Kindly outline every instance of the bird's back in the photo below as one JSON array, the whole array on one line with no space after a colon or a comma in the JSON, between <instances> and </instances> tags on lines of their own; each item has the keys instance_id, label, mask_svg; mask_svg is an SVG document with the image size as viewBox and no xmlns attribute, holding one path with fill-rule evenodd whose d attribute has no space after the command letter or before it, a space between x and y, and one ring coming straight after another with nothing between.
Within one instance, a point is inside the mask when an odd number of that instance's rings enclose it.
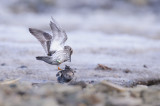
<instances>
[{"instance_id":1,"label":"bird's back","mask_svg":"<svg viewBox=\"0 0 160 106\"><path fill-rule=\"evenodd\" d=\"M59 61L61 63L67 61L69 58L69 53L66 52L68 51L62 50L58 51L56 51L52 56L55 61L56 58L58 62Z\"/></svg>"}]
</instances>

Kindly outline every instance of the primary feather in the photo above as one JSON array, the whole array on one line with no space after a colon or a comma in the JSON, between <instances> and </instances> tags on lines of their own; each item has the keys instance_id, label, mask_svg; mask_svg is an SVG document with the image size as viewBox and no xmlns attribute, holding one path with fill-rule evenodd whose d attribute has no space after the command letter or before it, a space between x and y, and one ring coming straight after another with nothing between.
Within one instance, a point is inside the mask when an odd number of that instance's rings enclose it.
<instances>
[{"instance_id":1,"label":"primary feather","mask_svg":"<svg viewBox=\"0 0 160 106\"><path fill-rule=\"evenodd\" d=\"M65 32L62 28L58 26L54 20L55 19L51 19L54 21L50 21L50 27L52 31L52 35L49 34L40 30L32 28L29 28L30 33L36 37L40 42L42 46L47 54L49 56L53 54L57 51L63 50L64 49L64 45L67 39L67 36Z\"/></svg>"},{"instance_id":2,"label":"primary feather","mask_svg":"<svg viewBox=\"0 0 160 106\"><path fill-rule=\"evenodd\" d=\"M53 23L51 20L50 25L51 29L54 37L54 39L52 39L51 47L50 50L52 51L56 51L63 50L65 42L66 42L67 38L67 36L64 30L56 25L56 23Z\"/></svg>"},{"instance_id":3,"label":"primary feather","mask_svg":"<svg viewBox=\"0 0 160 106\"><path fill-rule=\"evenodd\" d=\"M30 33L36 37L40 42L46 53L48 54L50 50L50 43L49 42L51 41L52 37L51 35L47 33L37 29L31 28L29 28Z\"/></svg>"}]
</instances>

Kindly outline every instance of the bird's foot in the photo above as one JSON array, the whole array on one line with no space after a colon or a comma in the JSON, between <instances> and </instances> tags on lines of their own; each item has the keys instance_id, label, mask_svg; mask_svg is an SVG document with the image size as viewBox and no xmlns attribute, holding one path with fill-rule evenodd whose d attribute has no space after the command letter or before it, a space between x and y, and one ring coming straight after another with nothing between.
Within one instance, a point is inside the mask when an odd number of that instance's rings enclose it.
<instances>
[{"instance_id":1,"label":"bird's foot","mask_svg":"<svg viewBox=\"0 0 160 106\"><path fill-rule=\"evenodd\" d=\"M59 66L58 69L60 72L62 70Z\"/></svg>"}]
</instances>

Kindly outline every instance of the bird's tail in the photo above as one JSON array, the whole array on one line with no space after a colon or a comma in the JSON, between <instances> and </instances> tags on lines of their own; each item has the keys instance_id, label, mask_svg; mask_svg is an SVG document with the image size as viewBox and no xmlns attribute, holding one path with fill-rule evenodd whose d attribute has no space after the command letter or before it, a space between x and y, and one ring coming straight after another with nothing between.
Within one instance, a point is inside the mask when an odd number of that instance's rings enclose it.
<instances>
[{"instance_id":1,"label":"bird's tail","mask_svg":"<svg viewBox=\"0 0 160 106\"><path fill-rule=\"evenodd\" d=\"M51 56L39 56L35 58L38 60L40 60L45 62L49 64L56 65L60 64L56 61L54 60L53 60Z\"/></svg>"},{"instance_id":2,"label":"bird's tail","mask_svg":"<svg viewBox=\"0 0 160 106\"><path fill-rule=\"evenodd\" d=\"M37 60L42 60L43 57L37 56L39 57L36 57Z\"/></svg>"},{"instance_id":3,"label":"bird's tail","mask_svg":"<svg viewBox=\"0 0 160 106\"><path fill-rule=\"evenodd\" d=\"M35 58L38 60L45 61L46 62L50 64L51 64L52 60L51 62L51 57L49 56L39 56Z\"/></svg>"},{"instance_id":4,"label":"bird's tail","mask_svg":"<svg viewBox=\"0 0 160 106\"><path fill-rule=\"evenodd\" d=\"M51 57L49 56L39 56L35 58L38 60L43 60L43 61L51 59Z\"/></svg>"}]
</instances>

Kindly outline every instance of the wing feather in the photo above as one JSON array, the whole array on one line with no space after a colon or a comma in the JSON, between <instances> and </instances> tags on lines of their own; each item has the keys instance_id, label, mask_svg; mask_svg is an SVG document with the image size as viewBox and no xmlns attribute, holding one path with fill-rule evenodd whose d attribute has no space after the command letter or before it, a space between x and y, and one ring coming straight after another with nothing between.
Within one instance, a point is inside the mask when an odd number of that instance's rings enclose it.
<instances>
[{"instance_id":1,"label":"wing feather","mask_svg":"<svg viewBox=\"0 0 160 106\"><path fill-rule=\"evenodd\" d=\"M52 43L51 46L51 50L57 50L55 51L59 50L62 50L64 47L64 45L67 39L67 36L65 32L61 27L57 25L53 18L51 19L54 21L50 21L50 25L53 35Z\"/></svg>"},{"instance_id":2,"label":"wing feather","mask_svg":"<svg viewBox=\"0 0 160 106\"><path fill-rule=\"evenodd\" d=\"M53 35L51 37L51 35L47 33L37 29L29 28L30 33L36 37L40 42L45 51L48 55L51 55L57 51L63 50L64 49L64 45L67 39L67 35L65 31L57 24L56 23L54 19L52 17L52 21L50 21L50 27L52 31Z\"/></svg>"},{"instance_id":3,"label":"wing feather","mask_svg":"<svg viewBox=\"0 0 160 106\"><path fill-rule=\"evenodd\" d=\"M52 43L48 43L51 41L52 37L51 35L47 33L37 29L31 28L29 28L29 32L34 36L35 36L35 39L36 37L41 44L47 54L49 54L50 50L50 44Z\"/></svg>"}]
</instances>

